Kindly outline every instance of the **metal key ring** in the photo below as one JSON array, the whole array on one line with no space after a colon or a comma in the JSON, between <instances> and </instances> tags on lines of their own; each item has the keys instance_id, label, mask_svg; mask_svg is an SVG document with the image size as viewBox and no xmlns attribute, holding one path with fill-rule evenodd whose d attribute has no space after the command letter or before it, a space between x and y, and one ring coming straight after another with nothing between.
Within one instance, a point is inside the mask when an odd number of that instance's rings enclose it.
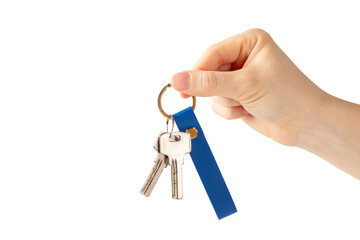
<instances>
[{"instance_id":1,"label":"metal key ring","mask_svg":"<svg viewBox=\"0 0 360 240\"><path fill-rule=\"evenodd\" d=\"M158 107L163 116L165 116L167 119L172 120L171 115L168 114L163 110L161 102L162 98L163 95L168 88L172 86L171 85L170 83L168 84L163 88L159 94L158 99ZM192 109L195 110L196 104L196 97L194 96L192 96L193 103L192 105Z\"/></svg>"}]
</instances>

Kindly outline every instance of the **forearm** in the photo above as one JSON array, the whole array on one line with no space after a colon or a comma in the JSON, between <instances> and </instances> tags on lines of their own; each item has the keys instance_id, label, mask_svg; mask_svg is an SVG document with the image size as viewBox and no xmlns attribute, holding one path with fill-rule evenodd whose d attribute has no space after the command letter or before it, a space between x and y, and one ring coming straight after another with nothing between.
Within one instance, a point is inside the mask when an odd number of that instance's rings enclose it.
<instances>
[{"instance_id":1,"label":"forearm","mask_svg":"<svg viewBox=\"0 0 360 240\"><path fill-rule=\"evenodd\" d=\"M329 95L327 95L318 106L316 112L313 112L308 123L299 136L298 142L297 146L317 155L356 178L360 179L360 105L344 101Z\"/></svg>"}]
</instances>

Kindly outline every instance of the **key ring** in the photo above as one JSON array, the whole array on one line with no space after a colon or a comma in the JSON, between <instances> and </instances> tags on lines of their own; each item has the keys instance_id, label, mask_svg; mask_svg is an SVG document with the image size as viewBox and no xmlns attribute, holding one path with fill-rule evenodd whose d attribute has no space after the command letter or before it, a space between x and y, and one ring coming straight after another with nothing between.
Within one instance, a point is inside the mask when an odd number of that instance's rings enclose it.
<instances>
[{"instance_id":1,"label":"key ring","mask_svg":"<svg viewBox=\"0 0 360 240\"><path fill-rule=\"evenodd\" d=\"M167 89L167 88L171 87L171 84L170 83L168 84L163 88L159 94L158 99L158 107L163 116L165 116L168 120L172 120L172 116L168 114L163 110L161 102L163 94L164 94ZM196 97L194 96L192 96L193 103L192 105L192 109L195 110L196 104Z\"/></svg>"}]
</instances>

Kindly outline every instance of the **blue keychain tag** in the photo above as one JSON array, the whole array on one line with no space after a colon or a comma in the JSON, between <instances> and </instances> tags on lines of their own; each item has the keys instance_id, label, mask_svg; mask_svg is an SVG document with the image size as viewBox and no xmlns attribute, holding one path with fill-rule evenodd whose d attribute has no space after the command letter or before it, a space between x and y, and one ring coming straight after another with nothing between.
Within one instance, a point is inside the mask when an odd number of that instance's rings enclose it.
<instances>
[{"instance_id":1,"label":"blue keychain tag","mask_svg":"<svg viewBox=\"0 0 360 240\"><path fill-rule=\"evenodd\" d=\"M208 144L198 121L194 113L193 109L189 107L173 115L175 121L178 127L181 132L186 132L187 129L197 130L197 136L191 140L192 148L190 154L197 171L218 218L221 219L234 213L238 211L237 210L229 191L223 178L219 168Z\"/></svg>"}]
</instances>

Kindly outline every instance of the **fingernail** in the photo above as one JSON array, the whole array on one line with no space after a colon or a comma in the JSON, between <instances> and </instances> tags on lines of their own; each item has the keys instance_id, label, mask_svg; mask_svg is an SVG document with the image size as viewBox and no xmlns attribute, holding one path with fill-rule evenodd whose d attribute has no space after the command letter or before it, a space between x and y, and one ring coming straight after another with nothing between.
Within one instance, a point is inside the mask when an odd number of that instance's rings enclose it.
<instances>
[{"instance_id":1,"label":"fingernail","mask_svg":"<svg viewBox=\"0 0 360 240\"><path fill-rule=\"evenodd\" d=\"M190 77L189 73L185 72L181 72L174 75L173 74L172 81L172 86L177 90L184 90L189 89L190 85Z\"/></svg>"}]
</instances>

